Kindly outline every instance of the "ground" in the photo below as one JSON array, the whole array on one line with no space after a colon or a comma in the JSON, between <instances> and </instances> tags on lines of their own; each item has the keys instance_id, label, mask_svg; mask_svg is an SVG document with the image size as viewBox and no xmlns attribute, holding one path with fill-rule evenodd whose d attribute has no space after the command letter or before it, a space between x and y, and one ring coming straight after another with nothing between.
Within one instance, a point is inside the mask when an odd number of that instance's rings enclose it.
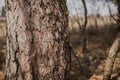
<instances>
[{"instance_id":1,"label":"ground","mask_svg":"<svg viewBox=\"0 0 120 80\"><path fill-rule=\"evenodd\" d=\"M87 51L86 55L88 55L87 58L87 60L84 60L83 55L81 48L82 47L81 44L81 40L80 31L77 29L73 29L71 32L71 38L72 46L74 50L74 55L75 53L80 61L82 68L83 73L81 73L81 69L78 69L81 67L76 63L78 63L76 59L76 57L72 62L72 67L73 65L72 69L73 69L71 74L73 75L72 80L103 80L103 76L104 68L106 63L106 59L109 52L109 50L111 46L117 35L119 27L118 28L118 24L109 24L111 25L107 25L103 27L97 28L97 29L92 26L88 28L87 29ZM111 78L114 78L114 79L111 80L120 80L120 78L119 77L116 76L118 75L120 68L120 57L119 52L115 62L113 70L113 73ZM119 78L119 79L115 79L115 76L117 78Z\"/></svg>"}]
</instances>

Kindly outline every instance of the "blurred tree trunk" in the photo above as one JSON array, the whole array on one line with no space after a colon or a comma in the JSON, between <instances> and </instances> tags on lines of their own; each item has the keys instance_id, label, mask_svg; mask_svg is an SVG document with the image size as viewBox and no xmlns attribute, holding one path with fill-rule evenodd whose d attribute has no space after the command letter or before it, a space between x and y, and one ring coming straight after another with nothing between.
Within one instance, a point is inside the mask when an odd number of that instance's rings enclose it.
<instances>
[{"instance_id":1,"label":"blurred tree trunk","mask_svg":"<svg viewBox=\"0 0 120 80\"><path fill-rule=\"evenodd\" d=\"M113 44L112 45L109 52L106 63L104 75L104 79L102 80L110 80L112 71L114 64L116 56L119 51L120 45L120 32L119 32L117 37Z\"/></svg>"},{"instance_id":2,"label":"blurred tree trunk","mask_svg":"<svg viewBox=\"0 0 120 80\"><path fill-rule=\"evenodd\" d=\"M87 9L86 5L85 0L82 0L82 1L84 8L84 20L83 18L84 22L84 23L81 29L82 29L82 51L84 54L85 56L86 51L87 47L86 49L87 45L87 37L86 33L87 21Z\"/></svg>"},{"instance_id":3,"label":"blurred tree trunk","mask_svg":"<svg viewBox=\"0 0 120 80\"><path fill-rule=\"evenodd\" d=\"M5 7L2 7L1 16L4 17L5 17L6 11L5 12Z\"/></svg>"},{"instance_id":4,"label":"blurred tree trunk","mask_svg":"<svg viewBox=\"0 0 120 80\"><path fill-rule=\"evenodd\" d=\"M118 23L120 23L120 0L117 0L118 10Z\"/></svg>"},{"instance_id":5,"label":"blurred tree trunk","mask_svg":"<svg viewBox=\"0 0 120 80\"><path fill-rule=\"evenodd\" d=\"M7 64L6 76L6 80L69 80L68 77L70 70L70 59L71 51L69 48L69 34L67 30L68 24L68 11L66 5L66 0L6 0L6 5L7 13L6 11L7 25L7 60L6 64Z\"/></svg>"},{"instance_id":6,"label":"blurred tree trunk","mask_svg":"<svg viewBox=\"0 0 120 80\"><path fill-rule=\"evenodd\" d=\"M103 80L110 80L111 78L112 71L114 64L116 56L120 49L120 31L119 31L116 39L113 43L110 49L107 59L105 69ZM117 22L119 25L120 21L120 0L117 0L118 8L118 18Z\"/></svg>"}]
</instances>

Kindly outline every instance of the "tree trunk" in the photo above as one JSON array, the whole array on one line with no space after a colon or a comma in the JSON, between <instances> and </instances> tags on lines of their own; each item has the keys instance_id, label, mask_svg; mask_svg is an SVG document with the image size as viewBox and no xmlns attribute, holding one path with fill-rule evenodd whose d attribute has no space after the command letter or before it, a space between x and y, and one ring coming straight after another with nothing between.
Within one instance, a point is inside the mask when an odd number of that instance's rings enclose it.
<instances>
[{"instance_id":1,"label":"tree trunk","mask_svg":"<svg viewBox=\"0 0 120 80\"><path fill-rule=\"evenodd\" d=\"M107 59L105 69L103 80L110 80L113 67L116 56L119 51L120 45L120 32L119 32L117 37L110 49Z\"/></svg>"},{"instance_id":2,"label":"tree trunk","mask_svg":"<svg viewBox=\"0 0 120 80\"><path fill-rule=\"evenodd\" d=\"M120 0L117 0L118 10L118 24L120 21Z\"/></svg>"},{"instance_id":3,"label":"tree trunk","mask_svg":"<svg viewBox=\"0 0 120 80\"><path fill-rule=\"evenodd\" d=\"M82 51L84 54L85 55L86 55L86 51L87 47L86 49L87 45L87 37L86 33L87 21L88 23L87 18L87 9L86 5L85 0L82 0L82 1L84 8L84 20L83 18L84 22L84 23L82 27L82 36L83 34L82 39Z\"/></svg>"},{"instance_id":4,"label":"tree trunk","mask_svg":"<svg viewBox=\"0 0 120 80\"><path fill-rule=\"evenodd\" d=\"M103 80L110 80L111 78L112 71L114 64L116 56L119 51L120 47L120 31L119 31L116 39L112 45L109 52L107 59L104 73ZM117 0L118 8L118 17L117 22L119 25L120 19L120 0Z\"/></svg>"},{"instance_id":5,"label":"tree trunk","mask_svg":"<svg viewBox=\"0 0 120 80\"><path fill-rule=\"evenodd\" d=\"M68 24L68 11L66 5L66 0L6 0L6 5L7 13L6 11L7 25L7 63L6 61L7 67L6 80L69 80L68 77L70 70L70 59L71 51L69 48L69 34L67 30Z\"/></svg>"}]
</instances>

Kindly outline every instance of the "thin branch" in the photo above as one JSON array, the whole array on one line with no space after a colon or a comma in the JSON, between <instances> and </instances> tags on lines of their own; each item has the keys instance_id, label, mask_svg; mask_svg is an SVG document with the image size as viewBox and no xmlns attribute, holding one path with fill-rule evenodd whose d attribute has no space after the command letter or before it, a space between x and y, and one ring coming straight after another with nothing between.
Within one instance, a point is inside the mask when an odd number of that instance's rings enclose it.
<instances>
[{"instance_id":1,"label":"thin branch","mask_svg":"<svg viewBox=\"0 0 120 80\"><path fill-rule=\"evenodd\" d=\"M116 23L117 22L119 21L113 16L109 5L108 4L109 14L110 12L110 17L112 17Z\"/></svg>"},{"instance_id":2,"label":"thin branch","mask_svg":"<svg viewBox=\"0 0 120 80\"><path fill-rule=\"evenodd\" d=\"M82 1L84 8L84 20L85 18L83 27L85 27L85 29L88 21L87 20L87 9L86 5L85 0L82 0Z\"/></svg>"},{"instance_id":3,"label":"thin branch","mask_svg":"<svg viewBox=\"0 0 120 80\"><path fill-rule=\"evenodd\" d=\"M88 23L87 18L87 9L86 5L85 0L82 0L82 1L84 8L84 23L82 29L83 27L82 33L83 31L83 42L82 47L83 45L82 50L82 51L85 55L86 52L86 48L87 42L86 39L87 41L86 37L87 39L86 34L87 21Z\"/></svg>"}]
</instances>

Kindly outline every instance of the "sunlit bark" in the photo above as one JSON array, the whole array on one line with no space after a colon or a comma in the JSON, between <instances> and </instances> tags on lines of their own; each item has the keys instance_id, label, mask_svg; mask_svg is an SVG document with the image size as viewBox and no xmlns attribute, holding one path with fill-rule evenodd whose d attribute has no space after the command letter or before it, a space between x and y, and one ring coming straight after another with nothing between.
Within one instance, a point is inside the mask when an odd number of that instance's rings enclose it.
<instances>
[{"instance_id":1,"label":"sunlit bark","mask_svg":"<svg viewBox=\"0 0 120 80\"><path fill-rule=\"evenodd\" d=\"M6 76L6 80L68 80L68 77L70 69L70 52L71 52L69 48L69 34L67 30L68 24L68 11L66 5L66 0L6 0L6 7L7 13L6 11L7 25L7 68L6 72L7 72Z\"/></svg>"}]
</instances>

